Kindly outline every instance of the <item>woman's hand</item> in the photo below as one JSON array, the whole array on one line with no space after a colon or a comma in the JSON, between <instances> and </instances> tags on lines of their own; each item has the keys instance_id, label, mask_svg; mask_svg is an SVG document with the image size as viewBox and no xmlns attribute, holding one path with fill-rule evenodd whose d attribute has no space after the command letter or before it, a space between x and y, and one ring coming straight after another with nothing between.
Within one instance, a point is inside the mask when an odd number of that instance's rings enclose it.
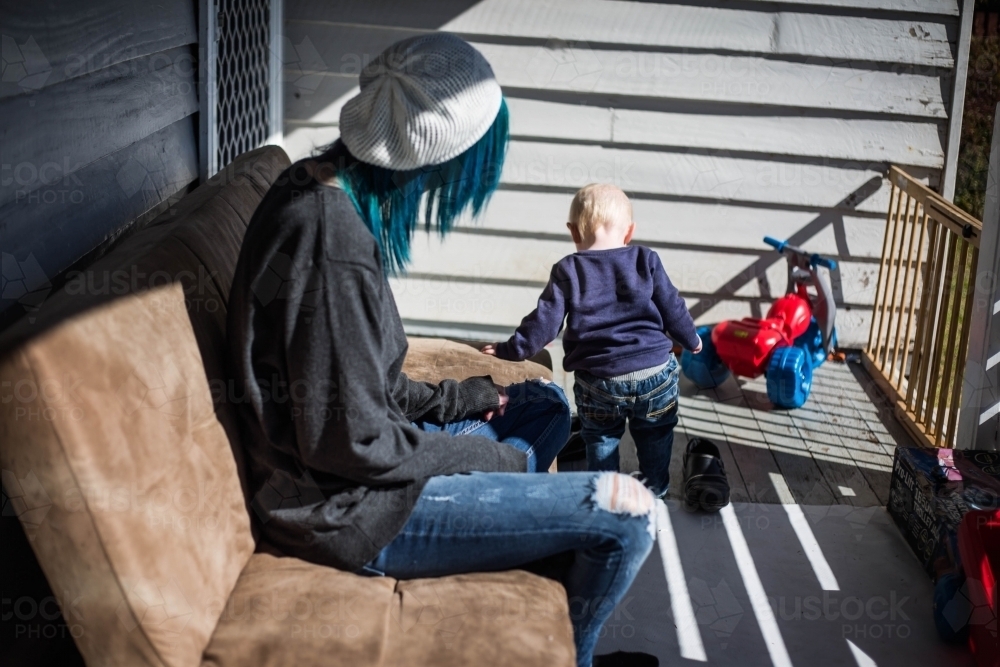
<instances>
[{"instance_id":1,"label":"woman's hand","mask_svg":"<svg viewBox=\"0 0 1000 667\"><path fill-rule=\"evenodd\" d=\"M694 354L698 354L702 351L703 347L703 345L700 341L696 349L692 350L693 355Z\"/></svg>"},{"instance_id":2,"label":"woman's hand","mask_svg":"<svg viewBox=\"0 0 1000 667\"><path fill-rule=\"evenodd\" d=\"M486 411L483 415L484 421L490 421L495 416L503 416L506 407L509 401L509 398L505 391L504 387L495 384L498 394L498 399L499 403L497 409Z\"/></svg>"},{"instance_id":3,"label":"woman's hand","mask_svg":"<svg viewBox=\"0 0 1000 667\"><path fill-rule=\"evenodd\" d=\"M496 348L495 344L487 344L481 348L481 353L491 356L496 356Z\"/></svg>"}]
</instances>

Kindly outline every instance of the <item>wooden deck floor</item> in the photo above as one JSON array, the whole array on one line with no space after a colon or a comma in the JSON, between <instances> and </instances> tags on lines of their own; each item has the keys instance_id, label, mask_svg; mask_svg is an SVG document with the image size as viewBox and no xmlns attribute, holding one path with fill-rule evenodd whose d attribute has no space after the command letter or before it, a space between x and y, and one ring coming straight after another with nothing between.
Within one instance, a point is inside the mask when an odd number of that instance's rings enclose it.
<instances>
[{"instance_id":1,"label":"wooden deck floor","mask_svg":"<svg viewBox=\"0 0 1000 667\"><path fill-rule=\"evenodd\" d=\"M680 423L676 431L671 470L671 496L681 497L683 454L689 437L705 436L719 445L726 465L734 502L779 503L779 497L769 474L781 473L796 503L807 505L836 505L871 506L887 504L893 454L896 446L913 446L912 440L892 415L891 408L859 364L829 362L816 370L811 397L801 409L789 411L774 409L767 398L764 380L729 379L716 389L699 390L681 375ZM638 469L631 437L627 433L622 442L622 472Z\"/></svg>"}]
</instances>

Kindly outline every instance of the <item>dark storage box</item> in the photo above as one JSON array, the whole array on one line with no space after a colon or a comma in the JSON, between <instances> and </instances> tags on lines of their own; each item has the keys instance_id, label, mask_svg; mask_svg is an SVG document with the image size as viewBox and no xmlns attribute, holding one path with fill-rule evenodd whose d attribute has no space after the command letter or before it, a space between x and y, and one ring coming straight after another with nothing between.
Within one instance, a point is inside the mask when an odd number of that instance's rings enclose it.
<instances>
[{"instance_id":1,"label":"dark storage box","mask_svg":"<svg viewBox=\"0 0 1000 667\"><path fill-rule=\"evenodd\" d=\"M966 511L977 509L996 509L1000 504L1000 453L984 451L902 447L896 449L892 475L888 510L930 577L935 580L944 573L957 571L961 566L957 543L957 529Z\"/></svg>"}]
</instances>

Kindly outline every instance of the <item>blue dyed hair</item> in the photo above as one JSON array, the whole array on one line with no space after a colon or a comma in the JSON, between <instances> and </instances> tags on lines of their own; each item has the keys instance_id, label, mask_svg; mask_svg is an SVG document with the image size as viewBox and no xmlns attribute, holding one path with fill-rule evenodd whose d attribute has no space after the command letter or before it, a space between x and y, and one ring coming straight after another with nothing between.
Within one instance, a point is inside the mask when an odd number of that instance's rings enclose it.
<instances>
[{"instance_id":1,"label":"blue dyed hair","mask_svg":"<svg viewBox=\"0 0 1000 667\"><path fill-rule=\"evenodd\" d=\"M502 100L498 114L490 128L474 145L458 156L443 163L410 170L392 170L368 164L353 158L339 139L316 159L336 165L336 173L362 219L375 237L381 250L383 267L388 275L403 272L410 259L410 243L421 221L429 232L434 226L442 236L451 230L456 219L468 208L477 217L498 185L509 139L509 122L507 104Z\"/></svg>"}]
</instances>

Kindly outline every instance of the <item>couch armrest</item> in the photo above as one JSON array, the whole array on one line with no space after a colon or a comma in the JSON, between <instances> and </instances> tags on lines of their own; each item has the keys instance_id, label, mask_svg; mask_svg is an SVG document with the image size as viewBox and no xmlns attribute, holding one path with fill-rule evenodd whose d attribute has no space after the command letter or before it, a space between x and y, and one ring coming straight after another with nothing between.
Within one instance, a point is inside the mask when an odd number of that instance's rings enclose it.
<instances>
[{"instance_id":1,"label":"couch armrest","mask_svg":"<svg viewBox=\"0 0 1000 667\"><path fill-rule=\"evenodd\" d=\"M534 361L512 362L499 359L481 353L473 345L437 338L411 338L409 340L409 348L403 370L411 379L429 382L439 382L445 379L462 380L472 376L491 375L497 384L507 385L538 378L552 380L552 370Z\"/></svg>"}]
</instances>

